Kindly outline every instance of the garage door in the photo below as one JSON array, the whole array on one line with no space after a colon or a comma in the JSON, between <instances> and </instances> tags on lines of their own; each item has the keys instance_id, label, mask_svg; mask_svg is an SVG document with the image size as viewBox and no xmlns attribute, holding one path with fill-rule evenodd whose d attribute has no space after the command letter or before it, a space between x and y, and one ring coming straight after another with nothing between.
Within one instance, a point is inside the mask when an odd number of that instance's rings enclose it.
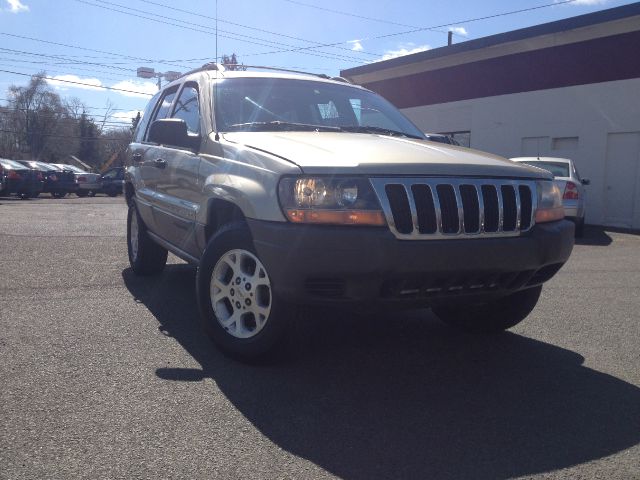
<instances>
[{"instance_id":1,"label":"garage door","mask_svg":"<svg viewBox=\"0 0 640 480\"><path fill-rule=\"evenodd\" d=\"M640 189L638 185L640 158L640 131L630 133L621 133L609 134L607 141L605 195L605 221L608 226L633 227L633 222L636 199Z\"/></svg>"}]
</instances>

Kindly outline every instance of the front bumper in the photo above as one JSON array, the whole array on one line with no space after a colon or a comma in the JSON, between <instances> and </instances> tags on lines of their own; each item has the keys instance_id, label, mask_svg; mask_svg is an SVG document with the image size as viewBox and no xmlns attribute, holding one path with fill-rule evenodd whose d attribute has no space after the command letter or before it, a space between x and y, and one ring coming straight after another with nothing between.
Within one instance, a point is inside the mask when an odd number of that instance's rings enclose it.
<instances>
[{"instance_id":1,"label":"front bumper","mask_svg":"<svg viewBox=\"0 0 640 480\"><path fill-rule=\"evenodd\" d=\"M269 222L248 219L248 223L253 235L255 247L269 274L275 294L292 302L311 304L354 304L403 303L409 305L432 305L457 299L495 298L525 288L540 284L550 279L568 259L573 248L574 225L567 220L537 225L520 237L410 241L396 239L387 228L296 225L282 222Z\"/></svg>"}]
</instances>

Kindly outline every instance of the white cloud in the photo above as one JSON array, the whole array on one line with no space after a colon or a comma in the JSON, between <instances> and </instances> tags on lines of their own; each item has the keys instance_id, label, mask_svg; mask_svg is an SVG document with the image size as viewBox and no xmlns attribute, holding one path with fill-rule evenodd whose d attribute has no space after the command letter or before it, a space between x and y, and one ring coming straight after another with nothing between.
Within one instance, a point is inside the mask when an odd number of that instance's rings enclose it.
<instances>
[{"instance_id":1,"label":"white cloud","mask_svg":"<svg viewBox=\"0 0 640 480\"><path fill-rule=\"evenodd\" d=\"M67 90L71 88L74 88L86 90L101 90L102 82L96 78L84 78L74 75L56 75L47 80L48 83L59 90ZM78 82L76 83L69 83L71 82Z\"/></svg>"},{"instance_id":2,"label":"white cloud","mask_svg":"<svg viewBox=\"0 0 640 480\"><path fill-rule=\"evenodd\" d=\"M6 0L9 7L9 11L12 13L16 13L25 12L29 11L29 7L21 2L20 0Z\"/></svg>"},{"instance_id":3,"label":"white cloud","mask_svg":"<svg viewBox=\"0 0 640 480\"><path fill-rule=\"evenodd\" d=\"M129 92L115 91L119 94L130 97L149 98L149 95L154 95L158 90L156 83L147 81L125 80L111 85L112 88L127 90L131 91Z\"/></svg>"},{"instance_id":4,"label":"white cloud","mask_svg":"<svg viewBox=\"0 0 640 480\"><path fill-rule=\"evenodd\" d=\"M400 45L397 50L389 50L385 51L381 60L387 60L398 57L402 56L416 53L428 50L431 48L429 45L425 45L413 47L415 44L411 43L407 43L409 44Z\"/></svg>"},{"instance_id":5,"label":"white cloud","mask_svg":"<svg viewBox=\"0 0 640 480\"><path fill-rule=\"evenodd\" d=\"M455 34L462 36L466 36L465 37L469 35L467 30L463 27L450 27L449 30Z\"/></svg>"},{"instance_id":6,"label":"white cloud","mask_svg":"<svg viewBox=\"0 0 640 480\"><path fill-rule=\"evenodd\" d=\"M562 3L565 5L572 6L584 6L599 5L603 4L608 3L609 0L575 0L575 1L566 3ZM555 0L556 3L560 3L564 0Z\"/></svg>"},{"instance_id":7,"label":"white cloud","mask_svg":"<svg viewBox=\"0 0 640 480\"><path fill-rule=\"evenodd\" d=\"M352 50L355 51L360 51L364 50L364 48L360 40L352 40L347 42L352 45Z\"/></svg>"}]
</instances>

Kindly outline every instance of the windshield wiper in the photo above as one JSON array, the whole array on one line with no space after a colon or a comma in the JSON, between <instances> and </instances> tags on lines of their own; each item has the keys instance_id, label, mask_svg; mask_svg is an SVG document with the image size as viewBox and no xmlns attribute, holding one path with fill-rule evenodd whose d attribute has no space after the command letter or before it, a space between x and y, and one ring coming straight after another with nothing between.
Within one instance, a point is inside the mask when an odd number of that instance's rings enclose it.
<instances>
[{"instance_id":1,"label":"windshield wiper","mask_svg":"<svg viewBox=\"0 0 640 480\"><path fill-rule=\"evenodd\" d=\"M342 129L338 127L291 122L276 120L277 121L259 122L249 122L234 124L227 127L227 131L257 130L266 131L334 131L338 132Z\"/></svg>"},{"instance_id":2,"label":"windshield wiper","mask_svg":"<svg viewBox=\"0 0 640 480\"><path fill-rule=\"evenodd\" d=\"M357 133L372 133L385 135L392 136L401 136L418 139L422 139L424 138L417 135L411 134L404 132L380 127L372 126L342 126L341 129L343 131Z\"/></svg>"}]
</instances>

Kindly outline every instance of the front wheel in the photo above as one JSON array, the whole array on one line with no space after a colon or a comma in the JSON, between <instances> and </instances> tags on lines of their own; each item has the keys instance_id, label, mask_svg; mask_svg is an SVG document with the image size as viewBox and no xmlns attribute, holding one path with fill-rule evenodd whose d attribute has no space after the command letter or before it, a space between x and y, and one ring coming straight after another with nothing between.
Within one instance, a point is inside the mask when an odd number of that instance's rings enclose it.
<instances>
[{"instance_id":1,"label":"front wheel","mask_svg":"<svg viewBox=\"0 0 640 480\"><path fill-rule=\"evenodd\" d=\"M460 329L474 333L497 333L513 327L526 318L536 305L541 292L542 286L525 289L491 302L458 306L442 306L432 308L433 312L445 323Z\"/></svg>"},{"instance_id":2,"label":"front wheel","mask_svg":"<svg viewBox=\"0 0 640 480\"><path fill-rule=\"evenodd\" d=\"M257 255L248 227L243 223L235 223L223 227L210 241L201 260L197 275L197 297L204 329L216 345L226 354L242 360L256 359L275 350L277 345L284 335L291 311L274 293L268 271Z\"/></svg>"},{"instance_id":3,"label":"front wheel","mask_svg":"<svg viewBox=\"0 0 640 480\"><path fill-rule=\"evenodd\" d=\"M135 206L135 202L131 202L128 209L127 226L127 238L128 256L132 270L138 275L144 276L158 274L164 269L167 259L168 251L156 243L149 237L146 227Z\"/></svg>"}]
</instances>

